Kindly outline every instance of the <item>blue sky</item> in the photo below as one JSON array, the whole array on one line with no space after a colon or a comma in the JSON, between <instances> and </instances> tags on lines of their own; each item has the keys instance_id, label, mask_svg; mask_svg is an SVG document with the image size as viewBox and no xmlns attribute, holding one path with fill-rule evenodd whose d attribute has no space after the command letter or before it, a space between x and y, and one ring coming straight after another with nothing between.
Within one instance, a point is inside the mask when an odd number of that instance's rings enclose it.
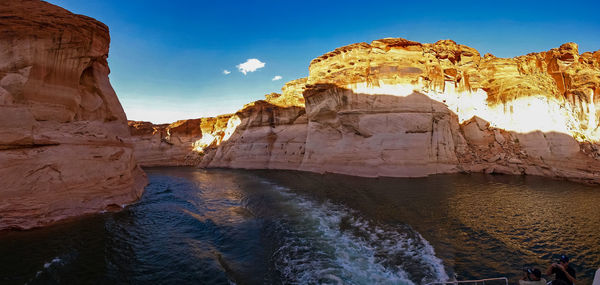
<instances>
[{"instance_id":1,"label":"blue sky","mask_svg":"<svg viewBox=\"0 0 600 285\"><path fill-rule=\"evenodd\" d=\"M429 2L409 1L238 1L66 0L48 1L76 13L87 15L103 22L109 26L112 40L109 61L111 72L110 78L129 119L150 121L159 123L235 112L246 103L263 98L266 93L278 92L285 82L308 75L308 65L313 58L341 46L357 42L367 42L384 37L400 37L429 44L441 39L450 39L477 49L482 53L491 53L500 57L509 57L547 50L571 41L579 44L580 52L600 50L600 1L544 1L538 4L525 1L433 1ZM253 57L266 65L245 75L235 67ZM281 80L272 81L275 76L282 76ZM225 76L224 69L232 72Z\"/></svg>"}]
</instances>

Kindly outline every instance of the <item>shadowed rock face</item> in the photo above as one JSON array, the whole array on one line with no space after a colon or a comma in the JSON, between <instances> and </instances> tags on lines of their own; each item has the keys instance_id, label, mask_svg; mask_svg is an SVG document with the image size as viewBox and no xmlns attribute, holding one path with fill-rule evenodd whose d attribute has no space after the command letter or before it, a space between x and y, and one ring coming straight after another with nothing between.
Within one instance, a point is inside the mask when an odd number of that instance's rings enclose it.
<instances>
[{"instance_id":1,"label":"shadowed rock face","mask_svg":"<svg viewBox=\"0 0 600 285\"><path fill-rule=\"evenodd\" d=\"M129 121L132 136L131 141L135 148L135 155L142 166L151 166L197 165L207 167L298 169L303 157L306 137L307 121L304 108L300 106L284 106L283 102L287 100L276 95L277 105L270 102L272 95L267 95L267 100L261 100L248 104L234 114L210 118L182 120L169 125L154 125L148 122Z\"/></svg>"},{"instance_id":2,"label":"shadowed rock face","mask_svg":"<svg viewBox=\"0 0 600 285\"><path fill-rule=\"evenodd\" d=\"M447 105L449 109L457 114L461 123L476 115L488 121L495 127L518 132L545 131L562 132L583 141L589 140L600 141L600 131L598 124L600 101L600 51L579 54L577 45L570 42L549 51L511 58L497 58L488 54L482 58L477 50L445 39L432 44L423 44L402 39L383 39L367 43L355 44L339 48L312 61L309 68L308 84L332 84L352 90L357 93L398 95L405 96L416 90ZM539 120L530 120L535 116Z\"/></svg>"},{"instance_id":3,"label":"shadowed rock face","mask_svg":"<svg viewBox=\"0 0 600 285\"><path fill-rule=\"evenodd\" d=\"M401 39L383 39L369 43L359 43L339 48L312 61L308 77L290 82L284 86L282 94L266 94L266 100L249 104L228 119L222 142L203 148L197 164L207 167L295 169L318 172L333 172L353 175L410 177L453 172L476 172L541 175L594 183L600 183L598 99L600 88L600 52L578 54L577 44L568 43L550 51L506 59L486 55L482 57L475 49L445 39L429 45Z\"/></svg>"},{"instance_id":4,"label":"shadowed rock face","mask_svg":"<svg viewBox=\"0 0 600 285\"><path fill-rule=\"evenodd\" d=\"M257 101L247 105L230 118L225 136L221 144L207 149L199 164L203 167L221 167L255 169L298 169L303 159L307 133L307 120L304 108L297 106L281 107L265 101Z\"/></svg>"},{"instance_id":5,"label":"shadowed rock face","mask_svg":"<svg viewBox=\"0 0 600 285\"><path fill-rule=\"evenodd\" d=\"M456 114L452 113L444 104L433 100L423 94L416 92L404 97L383 94L379 95L362 94L331 84L323 84L309 87L305 94L307 98L308 133L306 147L306 152L301 168L305 170L320 172L333 172L364 176L418 176L455 171L458 160L456 150L465 147L465 141L461 134Z\"/></svg>"},{"instance_id":6,"label":"shadowed rock face","mask_svg":"<svg viewBox=\"0 0 600 285\"><path fill-rule=\"evenodd\" d=\"M228 151L219 153L215 158L215 153L209 150L215 149L222 143L231 139L236 142L247 141L251 138L262 140L260 144L266 143L273 138L274 134L269 135L268 127L279 128L276 132L280 131L279 125L306 124L306 119L300 119L294 123L304 112L304 98L302 94L307 78L302 78L286 83L282 89L282 93L273 93L265 95L265 99L247 104L244 108L234 114L224 115L213 118L206 118L181 120L171 124L155 125L149 122L142 122L130 121L131 142L135 148L135 155L139 163L143 166L205 165L229 167L227 161L235 163L239 160L245 160L246 152L239 150L240 145L234 143L223 145ZM270 159L270 155L266 153L252 155L263 164ZM292 134L297 138L302 138L302 146L304 141L306 125L302 125L299 134ZM290 151L296 156L295 160L299 163L300 151ZM246 130L247 136L238 135L242 129ZM297 163L285 169L295 169L299 164ZM247 167L252 168L250 164L246 162ZM266 151L261 144L261 151ZM206 153L208 158L204 159ZM282 155L286 155L284 150Z\"/></svg>"},{"instance_id":7,"label":"shadowed rock face","mask_svg":"<svg viewBox=\"0 0 600 285\"><path fill-rule=\"evenodd\" d=\"M575 43L568 43L550 51L507 59L496 58L491 55L481 57L475 49L447 40L432 44L423 44L402 39L382 39L370 43L359 43L337 49L312 61L309 68L310 72L304 94L309 123L306 151L303 168L313 171L328 171L364 175L407 176L460 171L481 171L492 173L532 174L599 183L598 142L600 138L597 107L600 88L600 51L579 54ZM341 161L354 161L354 166ZM325 151L319 145L329 145Z\"/></svg>"},{"instance_id":8,"label":"shadowed rock face","mask_svg":"<svg viewBox=\"0 0 600 285\"><path fill-rule=\"evenodd\" d=\"M225 135L228 120L233 115L223 115L219 117L183 120L168 124L155 125L149 122L128 121L130 131L132 136L128 140L134 147L136 160L143 166L174 166L195 165L202 154L202 150L209 147L214 147L220 143Z\"/></svg>"},{"instance_id":9,"label":"shadowed rock face","mask_svg":"<svg viewBox=\"0 0 600 285\"><path fill-rule=\"evenodd\" d=\"M59 7L40 1L0 1L0 175L3 187L0 191L0 229L13 228L25 229L44 225L65 218L115 208L134 201L141 195L147 179L134 159L132 146L122 141L129 136L124 112L108 79L109 70L107 60L110 39L107 26L91 18L73 14Z\"/></svg>"},{"instance_id":10,"label":"shadowed rock face","mask_svg":"<svg viewBox=\"0 0 600 285\"><path fill-rule=\"evenodd\" d=\"M600 162L597 144L592 142L579 142L573 137L565 133L535 131L522 133L495 128L487 121L476 116L460 124L457 115L444 104L416 91L405 96L359 93L330 84L317 84L308 87L306 93L306 112L309 120L304 157L300 169L317 172L334 172L352 175L413 177L439 173L468 172L479 172L509 174L524 174L563 178L582 182L599 183Z\"/></svg>"}]
</instances>

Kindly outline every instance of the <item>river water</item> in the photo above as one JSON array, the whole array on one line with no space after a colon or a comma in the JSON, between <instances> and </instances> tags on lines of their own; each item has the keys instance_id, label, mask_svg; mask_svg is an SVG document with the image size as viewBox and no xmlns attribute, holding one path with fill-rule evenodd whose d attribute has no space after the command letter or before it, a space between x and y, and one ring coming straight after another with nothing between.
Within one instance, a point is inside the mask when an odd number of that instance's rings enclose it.
<instances>
[{"instance_id":1,"label":"river water","mask_svg":"<svg viewBox=\"0 0 600 285\"><path fill-rule=\"evenodd\" d=\"M206 170L182 167L146 169L150 182L142 199L120 212L98 214L40 229L0 233L0 284L423 284L456 276L460 279L486 278L505 276L514 284L526 265L543 269L561 253L569 254L581 285L591 283L595 269L600 266L600 188L536 177L476 175L438 175L425 178L363 178L329 174L324 175L291 171Z\"/></svg>"}]
</instances>

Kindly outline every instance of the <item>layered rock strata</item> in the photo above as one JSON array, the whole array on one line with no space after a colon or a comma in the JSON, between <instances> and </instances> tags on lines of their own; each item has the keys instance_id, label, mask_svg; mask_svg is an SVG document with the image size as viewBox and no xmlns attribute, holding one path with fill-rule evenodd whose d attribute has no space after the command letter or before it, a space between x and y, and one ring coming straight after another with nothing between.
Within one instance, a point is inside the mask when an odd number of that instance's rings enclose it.
<instances>
[{"instance_id":1,"label":"layered rock strata","mask_svg":"<svg viewBox=\"0 0 600 285\"><path fill-rule=\"evenodd\" d=\"M408 176L461 171L481 171L497 173L528 174L562 177L578 180L599 182L599 166L597 144L600 138L597 107L600 90L600 52L578 54L577 44L568 43L549 51L509 59L497 58L489 54L482 57L476 50L449 40L439 41L433 44L422 44L402 39L383 39L370 43L360 43L337 49L312 61L305 94L309 126L305 158L302 168L307 170L340 172L348 174L361 171L365 175ZM366 151L371 152L351 167L342 162ZM325 150L315 140L328 142L332 146ZM320 161L315 163L311 156L317 157Z\"/></svg>"},{"instance_id":2,"label":"layered rock strata","mask_svg":"<svg viewBox=\"0 0 600 285\"><path fill-rule=\"evenodd\" d=\"M149 122L128 121L132 137L128 141L134 146L135 156L140 165L145 166L174 166L195 165L202 154L202 150L209 147L214 147L221 143L226 131L228 121L231 115L217 116L219 117L182 120L169 124L155 125Z\"/></svg>"},{"instance_id":3,"label":"layered rock strata","mask_svg":"<svg viewBox=\"0 0 600 285\"><path fill-rule=\"evenodd\" d=\"M600 90L600 75L598 71L600 52L579 54L576 43L568 43L546 52L534 53L514 58L497 58L487 53L483 58L475 49L445 39L432 44L422 44L402 39L381 39L368 44L360 43L337 49L311 61L308 84L329 83L350 89L357 93L405 96L417 91L447 105L449 109L457 114L461 122L477 116L489 121L495 127L522 133L534 130L563 132L581 140L599 140L597 103ZM541 116L548 120L528 120L536 116Z\"/></svg>"},{"instance_id":4,"label":"layered rock strata","mask_svg":"<svg viewBox=\"0 0 600 285\"><path fill-rule=\"evenodd\" d=\"M124 142L129 136L126 117L108 78L109 70L107 62L110 41L108 27L92 18L73 14L59 7L37 0L5 1L0 3L0 174L2 185L0 192L0 230L12 228L26 229L51 223L63 219L83 214L118 208L139 198L146 183L145 175L138 166L134 158L132 145Z\"/></svg>"},{"instance_id":5,"label":"layered rock strata","mask_svg":"<svg viewBox=\"0 0 600 285\"><path fill-rule=\"evenodd\" d=\"M282 89L282 93L273 93L265 95L265 99L247 104L240 110L234 114L223 115L212 118L205 118L182 120L171 124L155 125L149 122L129 121L131 136L130 142L135 146L135 154L137 159L142 166L167 166L198 165L214 167L233 167L260 168L271 161L277 161L277 158L271 158L271 152L278 152L271 146L277 142L277 133L282 136L277 144L304 144L306 124L306 119L304 115L304 98L302 94L308 78L303 78L287 82ZM285 169L296 169L303 154L302 150L289 151L294 154L293 163ZM260 154L256 154L247 149L260 150ZM283 162L272 162L280 166L287 163ZM288 128L295 125L300 128L292 130ZM281 155L287 155L286 148ZM295 137L296 141L291 141L291 136Z\"/></svg>"},{"instance_id":6,"label":"layered rock strata","mask_svg":"<svg viewBox=\"0 0 600 285\"><path fill-rule=\"evenodd\" d=\"M259 169L298 169L303 159L307 133L307 119L304 108L300 106L280 106L264 101L257 101L247 105L228 120L226 135L222 143L215 147L204 149L205 154L199 162L200 167L217 167Z\"/></svg>"},{"instance_id":7,"label":"layered rock strata","mask_svg":"<svg viewBox=\"0 0 600 285\"><path fill-rule=\"evenodd\" d=\"M282 89L282 94L268 94L265 100L248 105L228 119L226 134L221 143L204 148L198 164L203 167L276 168L370 176L414 177L440 173L475 172L541 175L595 183L600 183L599 140L600 51L579 54L577 44L568 43L549 51L512 58L497 58L488 54L481 56L477 50L448 40L439 41L433 44L423 44L403 39L384 39L366 43L360 43L339 48L312 61L309 68L309 77L290 82Z\"/></svg>"}]
</instances>

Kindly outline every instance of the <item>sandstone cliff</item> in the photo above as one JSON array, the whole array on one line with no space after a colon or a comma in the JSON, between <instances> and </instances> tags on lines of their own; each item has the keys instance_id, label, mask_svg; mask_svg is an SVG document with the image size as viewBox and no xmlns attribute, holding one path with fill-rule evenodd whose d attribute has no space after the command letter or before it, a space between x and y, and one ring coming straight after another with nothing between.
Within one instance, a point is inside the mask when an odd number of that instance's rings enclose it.
<instances>
[{"instance_id":1,"label":"sandstone cliff","mask_svg":"<svg viewBox=\"0 0 600 285\"><path fill-rule=\"evenodd\" d=\"M227 129L220 143L201 148L198 164L203 167L269 168L341 173L350 175L412 177L439 173L476 172L540 175L596 183L600 182L599 140L600 51L579 54L576 43L568 43L549 51L512 58L497 58L489 54L482 56L475 49L447 40L426 44L400 39L384 39L366 43L359 43L340 48L313 60L309 67L309 77L287 83L282 89L282 94L268 94L265 101L258 101L247 105L222 124Z\"/></svg>"},{"instance_id":2,"label":"sandstone cliff","mask_svg":"<svg viewBox=\"0 0 600 285\"><path fill-rule=\"evenodd\" d=\"M286 83L282 89L282 93L273 93L265 95L265 99L247 104L244 108L234 114L224 115L213 118L205 118L182 120L171 124L155 125L149 122L129 121L131 136L130 142L134 145L136 158L142 166L165 166L198 165L217 167L235 167L260 168L271 160L278 160L271 157L272 147L264 146L274 144L275 134L293 125L299 125L298 133L290 130L282 133L302 139L297 143L304 145L306 122L306 117L301 117L304 112L304 98L302 94L307 78L302 78ZM294 153L296 163L283 168L290 169L296 169L301 158L301 151L290 151ZM247 152L247 148L260 149L260 153ZM294 143L287 139L277 144ZM282 155L287 155L284 149ZM230 140L235 143L226 143ZM254 158L245 157L248 155Z\"/></svg>"},{"instance_id":3,"label":"sandstone cliff","mask_svg":"<svg viewBox=\"0 0 600 285\"><path fill-rule=\"evenodd\" d=\"M25 229L42 225L73 216L115 208L134 201L141 195L147 179L134 159L132 146L122 141L129 137L126 121L126 117L108 78L109 71L107 60L110 39L108 28L103 24L88 17L73 14L59 7L38 0L0 1L0 176L2 183L0 191L0 229L15 228Z\"/></svg>"},{"instance_id":4,"label":"sandstone cliff","mask_svg":"<svg viewBox=\"0 0 600 285\"><path fill-rule=\"evenodd\" d=\"M299 106L280 106L264 101L257 101L247 105L230 118L227 125L227 131L222 143L215 147L204 149L205 154L198 165L204 167L220 167L258 169L298 169L303 158L307 132L307 120L304 108Z\"/></svg>"},{"instance_id":5,"label":"sandstone cliff","mask_svg":"<svg viewBox=\"0 0 600 285\"><path fill-rule=\"evenodd\" d=\"M307 170L349 173L362 171L364 175L405 176L461 171L479 171L520 174L532 174L598 182L600 166L598 159L597 143L600 139L598 125L598 96L600 92L600 52L579 54L575 43L568 43L549 51L508 59L496 58L490 55L482 56L475 50L448 40L439 41L433 44L422 44L402 39L382 39L370 43L360 43L337 49L312 61L305 95L309 126L305 161L302 168ZM323 149L322 144L326 139L331 147ZM341 162L350 159L353 166ZM362 167L361 160L371 167ZM318 161L306 158L317 157Z\"/></svg>"},{"instance_id":6,"label":"sandstone cliff","mask_svg":"<svg viewBox=\"0 0 600 285\"><path fill-rule=\"evenodd\" d=\"M202 154L202 150L209 147L214 147L220 143L225 135L228 121L231 115L224 115L213 118L206 118L183 120L170 124L155 125L149 122L128 121L132 137L128 141L134 146L135 156L139 164L143 166L172 166L195 165Z\"/></svg>"}]
</instances>

